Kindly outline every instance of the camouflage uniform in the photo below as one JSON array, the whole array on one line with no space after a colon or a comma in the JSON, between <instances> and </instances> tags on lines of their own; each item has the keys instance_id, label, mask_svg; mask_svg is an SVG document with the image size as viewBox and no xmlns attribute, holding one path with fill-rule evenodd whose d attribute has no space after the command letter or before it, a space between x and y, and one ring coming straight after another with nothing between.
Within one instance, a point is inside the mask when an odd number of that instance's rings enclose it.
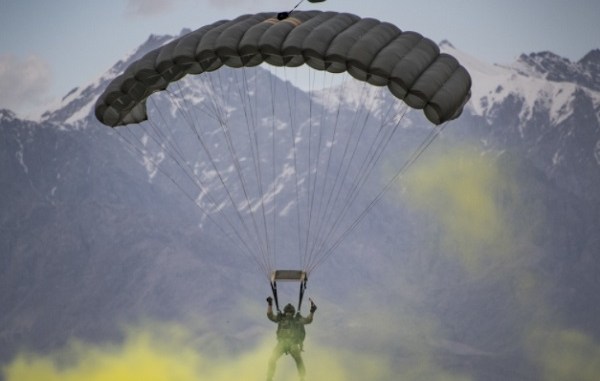
<instances>
[{"instance_id":1,"label":"camouflage uniform","mask_svg":"<svg viewBox=\"0 0 600 381\"><path fill-rule=\"evenodd\" d=\"M304 325L312 323L314 311L311 307L311 312L307 317L303 317L300 313L294 314L294 307L289 303L284 309L284 313L274 314L270 305L266 316L272 321L278 323L277 334L277 344L272 353L269 363L267 377L268 381L272 380L275 370L277 360L284 354L290 354L295 361L300 379L304 381L305 369L301 354L303 347L303 342L305 334Z\"/></svg>"}]
</instances>

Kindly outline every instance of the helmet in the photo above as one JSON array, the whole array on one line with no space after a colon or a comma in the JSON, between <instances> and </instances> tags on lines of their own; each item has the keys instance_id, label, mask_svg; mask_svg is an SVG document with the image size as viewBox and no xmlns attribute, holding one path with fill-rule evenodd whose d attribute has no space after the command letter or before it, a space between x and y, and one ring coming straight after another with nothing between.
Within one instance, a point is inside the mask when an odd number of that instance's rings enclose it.
<instances>
[{"instance_id":1,"label":"helmet","mask_svg":"<svg viewBox=\"0 0 600 381\"><path fill-rule=\"evenodd\" d=\"M293 314L295 311L295 309L293 305L289 303L284 307L284 313L292 312L291 313Z\"/></svg>"}]
</instances>

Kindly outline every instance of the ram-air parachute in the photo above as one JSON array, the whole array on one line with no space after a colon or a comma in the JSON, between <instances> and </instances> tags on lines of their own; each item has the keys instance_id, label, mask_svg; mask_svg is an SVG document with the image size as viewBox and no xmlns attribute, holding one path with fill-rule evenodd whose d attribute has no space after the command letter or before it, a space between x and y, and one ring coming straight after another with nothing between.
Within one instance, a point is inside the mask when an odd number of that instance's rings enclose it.
<instances>
[{"instance_id":1,"label":"ram-air parachute","mask_svg":"<svg viewBox=\"0 0 600 381\"><path fill-rule=\"evenodd\" d=\"M274 13L261 13L213 23L174 40L140 58L109 84L95 106L95 114L100 122L113 127L148 166L168 177L241 251L254 259L267 275L292 256L300 262L284 266L299 266L306 275L331 254L365 216L382 194L428 144L427 135L412 149L404 145L415 139L401 124L406 107L423 110L435 136L436 126L458 117L470 95L471 80L467 71L451 55L440 53L437 44L415 32L404 32L392 24L345 13L310 11L296 11L280 21ZM303 92L289 82L298 77L307 84ZM302 75L292 68L309 68ZM390 172L391 159L398 159ZM386 179L382 166L388 168Z\"/></svg>"}]
</instances>

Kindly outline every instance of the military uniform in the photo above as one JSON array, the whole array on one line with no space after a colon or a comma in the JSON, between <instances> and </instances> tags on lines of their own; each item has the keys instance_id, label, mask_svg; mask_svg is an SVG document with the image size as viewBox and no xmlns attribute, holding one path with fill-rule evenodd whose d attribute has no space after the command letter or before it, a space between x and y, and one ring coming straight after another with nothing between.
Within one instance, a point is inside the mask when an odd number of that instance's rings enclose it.
<instances>
[{"instance_id":1,"label":"military uniform","mask_svg":"<svg viewBox=\"0 0 600 381\"><path fill-rule=\"evenodd\" d=\"M277 333L277 344L274 349L270 358L268 367L267 380L272 381L275 370L277 360L284 354L290 354L295 361L300 379L304 381L305 373L305 369L301 353L303 349L303 342L305 334L304 325L312 323L314 311L311 307L311 312L307 317L303 317L300 313L294 314L294 307L289 303L284 309L284 313L279 313L275 316L270 306L266 316L272 321L278 324Z\"/></svg>"}]
</instances>

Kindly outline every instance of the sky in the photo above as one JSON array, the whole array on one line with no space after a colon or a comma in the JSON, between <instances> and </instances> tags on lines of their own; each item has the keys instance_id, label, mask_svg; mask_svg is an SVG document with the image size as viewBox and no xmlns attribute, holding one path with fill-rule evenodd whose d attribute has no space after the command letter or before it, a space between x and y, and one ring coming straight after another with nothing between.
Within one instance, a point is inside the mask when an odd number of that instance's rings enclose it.
<instances>
[{"instance_id":1,"label":"sky","mask_svg":"<svg viewBox=\"0 0 600 381\"><path fill-rule=\"evenodd\" d=\"M290 10L300 0L106 0L102 1L82 0L0 0L0 108L12 109L21 118L34 119L54 105L73 88L86 85L107 71L110 67L137 47L151 35L178 34L184 28L195 29L221 19L230 19L245 13ZM429 0L425 1L383 0L328 0L314 5L306 1L299 8L349 12L364 17L372 17L393 23L402 29L417 31L437 42L447 39L458 49L489 63L510 64L521 54L548 50L576 62L591 50L600 48L600 24L596 21L600 11L600 0Z\"/></svg>"}]
</instances>

